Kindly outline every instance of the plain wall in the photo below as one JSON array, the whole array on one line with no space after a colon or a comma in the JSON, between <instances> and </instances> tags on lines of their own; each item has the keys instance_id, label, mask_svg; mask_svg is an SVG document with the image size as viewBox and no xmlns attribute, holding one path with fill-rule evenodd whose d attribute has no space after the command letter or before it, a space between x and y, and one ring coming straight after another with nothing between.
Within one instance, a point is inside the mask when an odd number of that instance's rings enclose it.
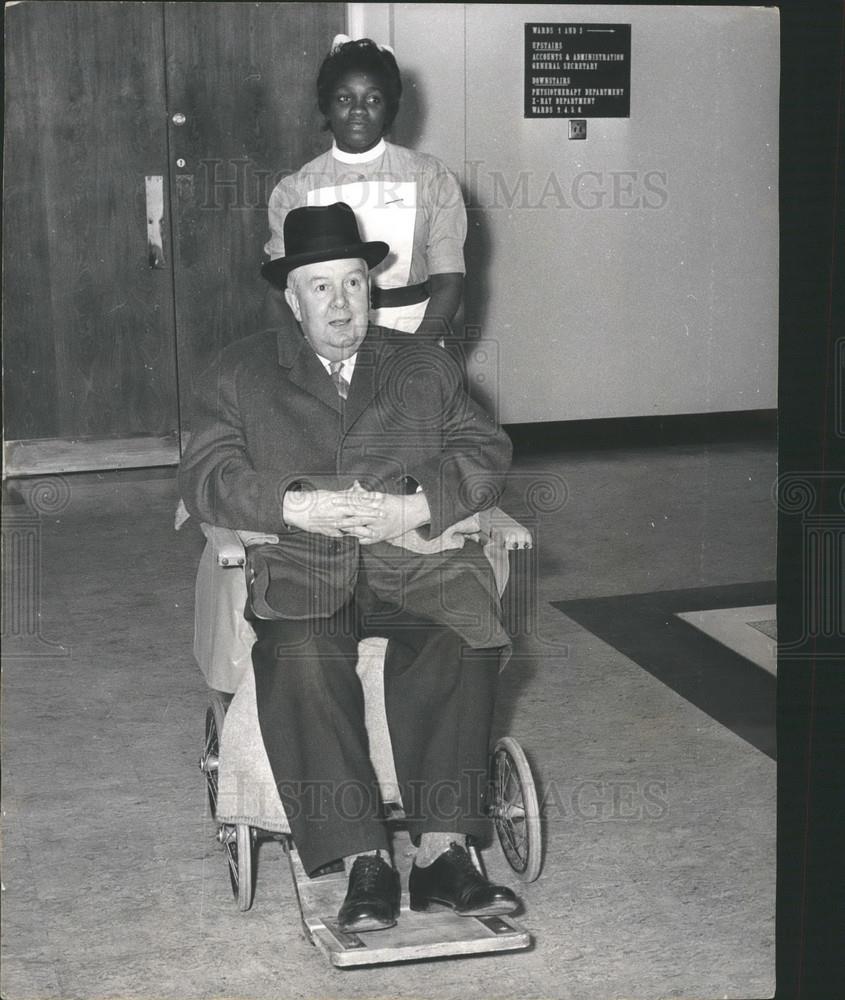
<instances>
[{"instance_id":1,"label":"plain wall","mask_svg":"<svg viewBox=\"0 0 845 1000\"><path fill-rule=\"evenodd\" d=\"M503 423L759 409L776 406L777 327L779 26L777 10L760 8L486 4L351 4L349 25L355 37L366 34L393 45L405 82L405 96L392 138L442 158L461 178L469 208L465 321L471 331L481 329L482 343L467 353L475 391L489 400ZM589 119L586 141L568 140L568 120L523 118L523 24L530 21L630 23L632 27L631 118Z\"/></svg>"}]
</instances>

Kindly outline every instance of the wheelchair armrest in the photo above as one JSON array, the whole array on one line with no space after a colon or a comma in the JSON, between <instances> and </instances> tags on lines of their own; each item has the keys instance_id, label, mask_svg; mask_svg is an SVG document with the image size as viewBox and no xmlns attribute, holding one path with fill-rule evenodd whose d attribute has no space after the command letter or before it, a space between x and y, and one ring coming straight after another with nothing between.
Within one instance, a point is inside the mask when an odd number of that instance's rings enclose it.
<instances>
[{"instance_id":1,"label":"wheelchair armrest","mask_svg":"<svg viewBox=\"0 0 845 1000\"><path fill-rule=\"evenodd\" d=\"M244 545L236 530L203 523L201 529L206 538L214 548L217 564L223 568L244 567L246 559Z\"/></svg>"},{"instance_id":2,"label":"wheelchair armrest","mask_svg":"<svg viewBox=\"0 0 845 1000\"><path fill-rule=\"evenodd\" d=\"M533 548L533 539L530 531L509 515L499 508L492 508L480 512L479 519L482 532L495 543L507 549Z\"/></svg>"},{"instance_id":3,"label":"wheelchair armrest","mask_svg":"<svg viewBox=\"0 0 845 1000\"><path fill-rule=\"evenodd\" d=\"M507 550L512 550L533 547L533 541L530 531L498 507L480 512L478 516L482 534L499 546ZM245 546L240 533L233 529L202 523L201 529L209 542L213 545L218 565L225 568L245 566ZM278 540L272 536L256 536L256 540L266 537L267 540Z\"/></svg>"}]
</instances>

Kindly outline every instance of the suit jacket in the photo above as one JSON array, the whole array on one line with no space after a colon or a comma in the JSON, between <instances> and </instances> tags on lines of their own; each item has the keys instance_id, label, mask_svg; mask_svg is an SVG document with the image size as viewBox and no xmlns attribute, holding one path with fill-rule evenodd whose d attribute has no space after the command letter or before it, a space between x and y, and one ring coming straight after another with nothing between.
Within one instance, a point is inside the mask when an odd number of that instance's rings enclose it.
<instances>
[{"instance_id":1,"label":"suit jacket","mask_svg":"<svg viewBox=\"0 0 845 1000\"><path fill-rule=\"evenodd\" d=\"M286 526L281 509L286 490L294 488L347 489L357 479L367 488L401 495L422 486L431 511L431 537L474 512L496 505L512 455L508 436L463 392L461 371L446 350L373 325L359 349L347 400L341 400L325 368L299 330L265 331L229 345L198 381L194 401L192 434L180 466L180 487L188 512L204 521L232 528L280 534L279 544L252 554L251 564L258 567L252 586L280 618L329 617L351 598L361 573L378 596L456 629L472 647L499 646L508 642L500 620L496 585L480 546L469 540L462 549L424 556L384 543L362 546L352 535L336 539Z\"/></svg>"}]
</instances>

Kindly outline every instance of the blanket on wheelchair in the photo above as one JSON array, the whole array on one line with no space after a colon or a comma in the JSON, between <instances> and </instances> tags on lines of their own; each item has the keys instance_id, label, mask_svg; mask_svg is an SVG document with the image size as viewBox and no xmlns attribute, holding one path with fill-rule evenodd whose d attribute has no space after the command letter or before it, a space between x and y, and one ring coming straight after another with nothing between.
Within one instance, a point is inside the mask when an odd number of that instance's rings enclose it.
<instances>
[{"instance_id":1,"label":"blanket on wheelchair","mask_svg":"<svg viewBox=\"0 0 845 1000\"><path fill-rule=\"evenodd\" d=\"M289 825L276 787L259 726L253 671L247 671L229 707L221 736L218 775L218 797L217 820L223 823L242 823L276 833L290 833ZM365 722L370 740L370 753L384 802L399 802L399 792L389 734L384 713L383 664L386 639L366 639L359 644L359 657L356 669L364 692Z\"/></svg>"}]
</instances>

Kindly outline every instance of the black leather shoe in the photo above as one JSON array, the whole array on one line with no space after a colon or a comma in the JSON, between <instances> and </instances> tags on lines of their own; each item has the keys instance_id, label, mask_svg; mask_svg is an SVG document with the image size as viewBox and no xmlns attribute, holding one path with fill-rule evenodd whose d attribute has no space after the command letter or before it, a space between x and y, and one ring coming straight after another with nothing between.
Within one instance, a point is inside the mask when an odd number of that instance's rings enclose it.
<instances>
[{"instance_id":1,"label":"black leather shoe","mask_svg":"<svg viewBox=\"0 0 845 1000\"><path fill-rule=\"evenodd\" d=\"M410 908L415 911L427 910L433 902L449 907L461 916L479 916L507 914L516 910L520 904L518 897L507 887L491 883L477 870L468 853L463 847L453 843L448 850L437 858L430 866L422 867L412 866L409 880Z\"/></svg>"},{"instance_id":2,"label":"black leather shoe","mask_svg":"<svg viewBox=\"0 0 845 1000\"><path fill-rule=\"evenodd\" d=\"M395 925L400 909L401 888L398 872L376 855L362 855L355 859L350 873L347 894L338 914L338 924L343 930L364 931L383 929Z\"/></svg>"}]
</instances>

